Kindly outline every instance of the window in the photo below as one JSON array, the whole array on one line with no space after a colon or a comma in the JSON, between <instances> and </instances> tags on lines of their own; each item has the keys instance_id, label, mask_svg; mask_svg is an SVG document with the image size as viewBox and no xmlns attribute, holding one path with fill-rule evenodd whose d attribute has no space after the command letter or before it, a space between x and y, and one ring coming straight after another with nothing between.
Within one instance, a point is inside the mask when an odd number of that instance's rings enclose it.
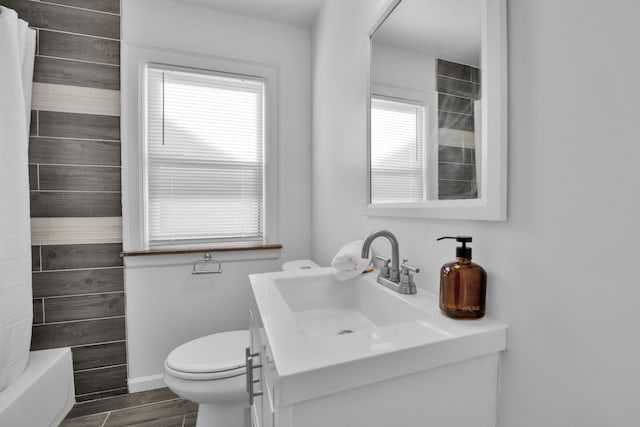
<instances>
[{"instance_id":1,"label":"window","mask_svg":"<svg viewBox=\"0 0 640 427\"><path fill-rule=\"evenodd\" d=\"M264 175L265 141L265 81L260 78L149 64L145 67L145 113L144 117L145 177L145 231L148 246L227 242L263 243L265 218Z\"/></svg>"},{"instance_id":2,"label":"window","mask_svg":"<svg viewBox=\"0 0 640 427\"><path fill-rule=\"evenodd\" d=\"M425 154L425 107L409 101L377 96L373 96L371 100L371 203L421 202L426 199L426 192L425 185L426 179Z\"/></svg>"}]
</instances>

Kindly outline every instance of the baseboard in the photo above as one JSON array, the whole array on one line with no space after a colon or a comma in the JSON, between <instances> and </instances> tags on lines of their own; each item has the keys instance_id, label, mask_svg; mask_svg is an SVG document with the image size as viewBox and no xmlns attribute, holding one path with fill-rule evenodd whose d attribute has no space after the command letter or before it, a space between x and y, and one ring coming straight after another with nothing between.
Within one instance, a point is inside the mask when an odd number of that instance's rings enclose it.
<instances>
[{"instance_id":1,"label":"baseboard","mask_svg":"<svg viewBox=\"0 0 640 427\"><path fill-rule=\"evenodd\" d=\"M147 376L143 377L131 378L128 379L128 384L129 392L132 393L167 387L163 379L163 374L159 374L157 375Z\"/></svg>"}]
</instances>

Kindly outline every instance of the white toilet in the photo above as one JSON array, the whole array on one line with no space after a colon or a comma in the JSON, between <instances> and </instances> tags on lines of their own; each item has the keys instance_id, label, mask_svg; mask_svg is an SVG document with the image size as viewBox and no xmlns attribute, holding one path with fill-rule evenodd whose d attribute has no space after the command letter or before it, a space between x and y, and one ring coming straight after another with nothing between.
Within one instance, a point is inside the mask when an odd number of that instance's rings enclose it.
<instances>
[{"instance_id":1,"label":"white toilet","mask_svg":"<svg viewBox=\"0 0 640 427\"><path fill-rule=\"evenodd\" d=\"M213 334L190 341L176 348L170 353L165 361L164 381L171 390L181 397L199 404L196 427L244 427L246 409L249 405L246 389L245 356L245 348L249 346L249 330L239 330Z\"/></svg>"},{"instance_id":2,"label":"white toilet","mask_svg":"<svg viewBox=\"0 0 640 427\"><path fill-rule=\"evenodd\" d=\"M177 347L170 353L165 361L164 381L170 389L183 398L199 404L196 427L243 427L249 424L244 420L248 416L248 397L246 389L246 377L245 348L250 345L249 330L238 330L209 335L188 342ZM319 268L319 265L308 259L290 261L282 265L283 270L291 270Z\"/></svg>"}]
</instances>

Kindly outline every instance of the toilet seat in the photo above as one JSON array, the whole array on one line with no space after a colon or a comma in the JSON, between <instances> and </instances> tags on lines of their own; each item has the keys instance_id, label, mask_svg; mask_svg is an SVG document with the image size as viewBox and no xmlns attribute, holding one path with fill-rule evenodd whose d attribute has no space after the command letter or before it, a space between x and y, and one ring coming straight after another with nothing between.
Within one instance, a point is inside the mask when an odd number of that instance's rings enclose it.
<instances>
[{"instance_id":1,"label":"toilet seat","mask_svg":"<svg viewBox=\"0 0 640 427\"><path fill-rule=\"evenodd\" d=\"M246 329L213 334L190 341L177 347L170 353L165 361L165 368L167 373L178 378L190 380L219 380L244 375L246 363L243 350L249 345L249 333Z\"/></svg>"}]
</instances>

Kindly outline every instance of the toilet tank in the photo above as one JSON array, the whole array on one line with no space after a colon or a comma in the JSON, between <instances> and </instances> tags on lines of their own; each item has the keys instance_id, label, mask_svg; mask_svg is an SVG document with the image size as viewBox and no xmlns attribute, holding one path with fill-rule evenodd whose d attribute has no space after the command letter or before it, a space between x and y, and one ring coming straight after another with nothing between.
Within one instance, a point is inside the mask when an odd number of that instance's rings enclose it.
<instances>
[{"instance_id":1,"label":"toilet tank","mask_svg":"<svg viewBox=\"0 0 640 427\"><path fill-rule=\"evenodd\" d=\"M285 271L304 269L311 269L322 268L318 264L313 261L309 259L298 259L300 260L295 260L282 264L282 270Z\"/></svg>"}]
</instances>

